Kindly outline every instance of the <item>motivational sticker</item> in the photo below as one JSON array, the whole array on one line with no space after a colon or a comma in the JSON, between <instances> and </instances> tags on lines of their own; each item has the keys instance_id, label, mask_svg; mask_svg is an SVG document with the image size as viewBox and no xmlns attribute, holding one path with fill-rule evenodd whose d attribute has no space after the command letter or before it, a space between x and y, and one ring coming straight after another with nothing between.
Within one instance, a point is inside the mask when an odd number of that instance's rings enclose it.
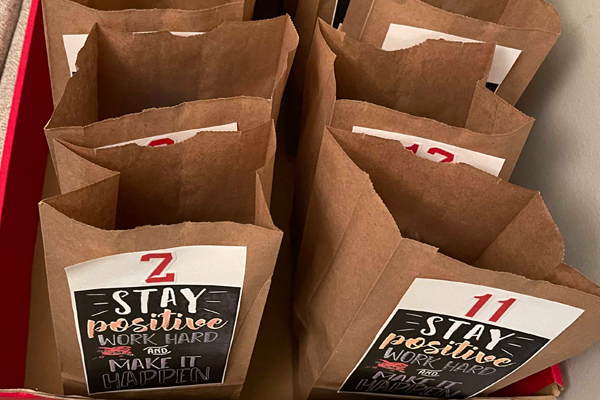
<instances>
[{"instance_id":1,"label":"motivational sticker","mask_svg":"<svg viewBox=\"0 0 600 400\"><path fill-rule=\"evenodd\" d=\"M65 48L70 74L72 76L77 72L76 63L77 55L87 40L88 34L64 34L63 37L63 43ZM185 37L204 34L206 32L169 32L174 35ZM134 32L139 34L148 33L154 33L152 30L147 32Z\"/></svg>"},{"instance_id":2,"label":"motivational sticker","mask_svg":"<svg viewBox=\"0 0 600 400\"><path fill-rule=\"evenodd\" d=\"M384 325L361 360L338 391L392 396L461 399L473 397L520 368L568 327L582 314L583 310L556 302L489 287L457 282L419 278L414 281Z\"/></svg>"},{"instance_id":3,"label":"motivational sticker","mask_svg":"<svg viewBox=\"0 0 600 400\"><path fill-rule=\"evenodd\" d=\"M421 28L396 24L390 24L383 44L382 49L390 51L409 48L424 42L429 39L471 43L483 43L480 41ZM498 45L496 45L492 66L489 74L487 87L491 90L495 92L506 77L521 54L521 50Z\"/></svg>"},{"instance_id":4,"label":"motivational sticker","mask_svg":"<svg viewBox=\"0 0 600 400\"><path fill-rule=\"evenodd\" d=\"M504 164L505 159L470 150L428 139L394 132L356 126L353 126L352 132L365 134L392 140L400 141L407 150L411 151L419 157L442 163L464 163L489 173L495 176L499 175Z\"/></svg>"},{"instance_id":5,"label":"motivational sticker","mask_svg":"<svg viewBox=\"0 0 600 400\"><path fill-rule=\"evenodd\" d=\"M145 147L162 147L181 142L193 137L200 132L212 131L221 132L234 132L238 130L238 126L237 123L230 123L217 126L213 126L207 127L174 132L124 142L100 147L96 149L103 149L124 146L130 144L136 144Z\"/></svg>"},{"instance_id":6,"label":"motivational sticker","mask_svg":"<svg viewBox=\"0 0 600 400\"><path fill-rule=\"evenodd\" d=\"M118 391L223 383L238 313L245 271L247 248L238 246L188 246L161 250L114 255L71 266L66 270L89 394Z\"/></svg>"}]
</instances>

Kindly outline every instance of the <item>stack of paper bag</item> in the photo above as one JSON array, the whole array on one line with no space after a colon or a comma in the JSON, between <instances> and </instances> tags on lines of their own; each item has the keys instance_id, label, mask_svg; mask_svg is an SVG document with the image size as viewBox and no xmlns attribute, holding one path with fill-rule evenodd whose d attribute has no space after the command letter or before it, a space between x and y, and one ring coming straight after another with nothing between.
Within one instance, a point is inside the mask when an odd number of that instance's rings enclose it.
<instances>
[{"instance_id":1,"label":"stack of paper bag","mask_svg":"<svg viewBox=\"0 0 600 400\"><path fill-rule=\"evenodd\" d=\"M50 153L55 161L54 139L61 138L78 145L97 147L138 139L170 134L174 141L188 130L238 123L235 130L252 128L271 119L277 120L281 98L293 59L297 42L297 35L289 17L280 17L275 19L252 22L228 22L202 36L180 37L166 32L143 34L136 34L119 31L97 25L92 30L78 60L79 71L69 80L63 96L46 128ZM197 113L211 117L211 125ZM219 101L196 103L206 99L219 99Z\"/></svg>"},{"instance_id":2,"label":"stack of paper bag","mask_svg":"<svg viewBox=\"0 0 600 400\"><path fill-rule=\"evenodd\" d=\"M539 193L512 185L468 165L436 163L416 156L397 141L331 128L325 128L302 243L295 286L294 309L300 346L299 354L298 399L354 399L357 393L423 397L462 398L491 392L582 352L600 338L600 288L563 263L564 248L561 236Z\"/></svg>"},{"instance_id":3,"label":"stack of paper bag","mask_svg":"<svg viewBox=\"0 0 600 400\"><path fill-rule=\"evenodd\" d=\"M276 145L275 120L297 43L297 35L289 17L254 22L227 22L204 35L183 37L166 32L138 34L95 25L79 55L77 73L70 79L45 131L61 194L39 204L51 309L65 394L109 398L173 398L238 399L244 385L283 233L273 224L269 210Z\"/></svg>"},{"instance_id":4,"label":"stack of paper bag","mask_svg":"<svg viewBox=\"0 0 600 400\"><path fill-rule=\"evenodd\" d=\"M486 43L465 44L443 41L429 41L409 49L388 52L354 40L320 20L316 29L306 75L300 142L299 146L294 221L300 232L307 210L324 126L331 126L399 140L409 149L418 155L440 162L467 163L505 179L510 177L533 123L533 119L523 114L484 86L494 53L494 45Z\"/></svg>"},{"instance_id":5,"label":"stack of paper bag","mask_svg":"<svg viewBox=\"0 0 600 400\"><path fill-rule=\"evenodd\" d=\"M230 399L240 396L268 292L282 234L272 223L265 195L270 192L275 144L274 126L270 122L243 132L201 132L183 142L163 147L141 146L135 143L102 149L85 148L62 141L56 143L56 164L63 194L40 203L41 221L51 306L65 394L80 395L98 394L114 397L162 398L166 395L178 398Z\"/></svg>"},{"instance_id":6,"label":"stack of paper bag","mask_svg":"<svg viewBox=\"0 0 600 400\"><path fill-rule=\"evenodd\" d=\"M386 50L394 50L411 47L428 39L439 39L463 42L483 41L496 44L494 61L488 80L488 87L512 104L517 102L560 35L560 18L555 8L543 0L519 0L513 1L465 0L351 0L342 28L351 38L373 44Z\"/></svg>"},{"instance_id":7,"label":"stack of paper bag","mask_svg":"<svg viewBox=\"0 0 600 400\"><path fill-rule=\"evenodd\" d=\"M91 0L43 0L43 4L46 41L54 104L58 103L67 81L76 71L75 65L78 52L83 45L93 25L97 23L113 28L135 32L147 32L169 30L181 35L188 35L210 31L226 21L251 19L254 2L250 0L246 5L243 1L213 0L200 0L186 1L174 0L148 1L126 0L99 1Z\"/></svg>"}]
</instances>

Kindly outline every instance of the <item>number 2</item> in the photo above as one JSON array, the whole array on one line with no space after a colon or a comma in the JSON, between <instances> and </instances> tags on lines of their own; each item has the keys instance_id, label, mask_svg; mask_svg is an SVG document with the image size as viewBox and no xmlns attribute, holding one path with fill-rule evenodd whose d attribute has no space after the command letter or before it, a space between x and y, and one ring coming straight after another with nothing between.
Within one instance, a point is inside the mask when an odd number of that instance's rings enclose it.
<instances>
[{"instance_id":1,"label":"number 2","mask_svg":"<svg viewBox=\"0 0 600 400\"><path fill-rule=\"evenodd\" d=\"M171 253L152 253L150 254L146 254L141 257L141 262L148 262L154 259L160 259L162 260L158 265L151 273L148 277L145 282L148 283L156 283L175 282L175 273L165 273L167 269L173 261L175 259Z\"/></svg>"},{"instance_id":2,"label":"number 2","mask_svg":"<svg viewBox=\"0 0 600 400\"><path fill-rule=\"evenodd\" d=\"M514 298L510 298L506 300L502 300L498 301L501 305L498 309L492 316L489 321L494 323L499 321L499 320L506 312L517 300ZM471 318L474 317L493 296L490 294L479 296L475 296L476 299L478 299L476 303L469 311L466 316Z\"/></svg>"}]
</instances>

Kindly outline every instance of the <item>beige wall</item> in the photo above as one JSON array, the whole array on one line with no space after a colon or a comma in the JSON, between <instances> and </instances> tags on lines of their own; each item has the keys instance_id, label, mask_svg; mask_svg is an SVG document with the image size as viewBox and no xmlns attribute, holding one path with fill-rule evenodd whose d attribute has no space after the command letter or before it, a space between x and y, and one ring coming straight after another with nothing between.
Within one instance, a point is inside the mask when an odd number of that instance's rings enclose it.
<instances>
[{"instance_id":1,"label":"beige wall","mask_svg":"<svg viewBox=\"0 0 600 400\"><path fill-rule=\"evenodd\" d=\"M521 110L537 119L511 181L517 184L540 191L562 233L566 248L566 262L577 268L589 278L600 284L600 0L550 0L560 12L563 21L561 37L517 106ZM587 352L563 364L563 370L568 388L562 400L594 400L600 398L600 343Z\"/></svg>"}]
</instances>

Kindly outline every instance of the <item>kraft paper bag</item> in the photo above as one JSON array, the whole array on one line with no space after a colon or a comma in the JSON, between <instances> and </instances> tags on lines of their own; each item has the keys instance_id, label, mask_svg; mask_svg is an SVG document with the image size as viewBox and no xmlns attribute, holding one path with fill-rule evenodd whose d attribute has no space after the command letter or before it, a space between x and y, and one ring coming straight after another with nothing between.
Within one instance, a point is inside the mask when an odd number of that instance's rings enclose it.
<instances>
[{"instance_id":1,"label":"kraft paper bag","mask_svg":"<svg viewBox=\"0 0 600 400\"><path fill-rule=\"evenodd\" d=\"M102 148L133 143L150 147L171 145L186 140L192 135L199 134L204 131L244 131L255 128L271 120L271 102L263 98L240 96L239 97L223 98L193 101L170 107L147 109L138 113L128 114L118 118L104 120L86 125L78 125L75 121L73 126L60 126L59 120L53 118L45 129L49 145L54 149L55 139L62 139L69 143L90 148Z\"/></svg>"},{"instance_id":2,"label":"kraft paper bag","mask_svg":"<svg viewBox=\"0 0 600 400\"><path fill-rule=\"evenodd\" d=\"M69 77L76 72L75 64L78 52L85 42L87 35L96 22L112 28L134 32L145 32L169 30L183 35L210 31L226 21L241 20L244 15L244 3L240 1L227 2L223 0L197 0L189 1L171 0L149 1L127 0L42 0L43 5L46 41L54 104L58 103Z\"/></svg>"},{"instance_id":3,"label":"kraft paper bag","mask_svg":"<svg viewBox=\"0 0 600 400\"><path fill-rule=\"evenodd\" d=\"M442 39L462 42L481 41L497 44L494 59L487 86L510 103L515 105L560 35L560 18L555 8L543 0L506 0L500 1L482 0L351 0L341 29L354 39L388 50L407 48L422 42L427 39Z\"/></svg>"},{"instance_id":4,"label":"kraft paper bag","mask_svg":"<svg viewBox=\"0 0 600 400\"><path fill-rule=\"evenodd\" d=\"M298 399L355 399L368 394L442 398L460 398L487 394L584 351L600 337L600 288L563 263L564 247L562 238L539 193L507 183L468 165L436 163L416 156L397 141L330 128L325 129L300 255L294 293L294 310L300 343L299 352Z\"/></svg>"},{"instance_id":5,"label":"kraft paper bag","mask_svg":"<svg viewBox=\"0 0 600 400\"><path fill-rule=\"evenodd\" d=\"M270 195L275 151L274 122L270 122L242 132L201 132L182 142L162 147L140 146L134 143L101 149L85 148L60 140L56 144L57 168L63 194L40 202L41 222L51 307L65 394L109 398L167 398L232 399L238 397L243 386L258 330L282 236L271 220L267 200Z\"/></svg>"},{"instance_id":6,"label":"kraft paper bag","mask_svg":"<svg viewBox=\"0 0 600 400\"><path fill-rule=\"evenodd\" d=\"M189 10L202 10L226 4L221 0L151 0L153 1L142 0L73 0L87 7L105 11L140 9L166 9ZM255 1L249 0L244 0L244 20L251 20L253 16Z\"/></svg>"},{"instance_id":7,"label":"kraft paper bag","mask_svg":"<svg viewBox=\"0 0 600 400\"><path fill-rule=\"evenodd\" d=\"M429 41L409 49L387 52L354 40L320 20L315 33L306 76L297 173L294 222L301 233L310 195L323 129L327 125L396 138L417 154L440 162L466 162L507 180L514 168L534 121L485 88L484 84L494 52L494 44L478 43L465 44L443 41Z\"/></svg>"},{"instance_id":8,"label":"kraft paper bag","mask_svg":"<svg viewBox=\"0 0 600 400\"><path fill-rule=\"evenodd\" d=\"M282 95L297 46L297 35L289 17L283 16L268 20L244 22L227 22L204 35L181 37L165 32L142 34L132 34L97 25L92 30L78 58L78 72L69 80L64 93L47 126L50 151L54 159L53 138L65 131L89 130L91 136L107 125L119 130L128 122L120 119L134 113L143 113L131 121L135 125L140 123L157 125L156 119L180 116L157 113L155 119L142 112L146 109L172 107L182 103L208 99L243 96L263 98L269 105L269 119L277 119ZM236 100L237 105L224 105L252 114L248 107L257 107L258 99L248 100ZM196 111L187 106L181 112L192 114ZM258 122L265 122L262 111L256 117ZM166 127L170 121L162 121L161 125ZM142 135L130 131L127 135ZM148 125L147 132L153 129Z\"/></svg>"}]
</instances>

